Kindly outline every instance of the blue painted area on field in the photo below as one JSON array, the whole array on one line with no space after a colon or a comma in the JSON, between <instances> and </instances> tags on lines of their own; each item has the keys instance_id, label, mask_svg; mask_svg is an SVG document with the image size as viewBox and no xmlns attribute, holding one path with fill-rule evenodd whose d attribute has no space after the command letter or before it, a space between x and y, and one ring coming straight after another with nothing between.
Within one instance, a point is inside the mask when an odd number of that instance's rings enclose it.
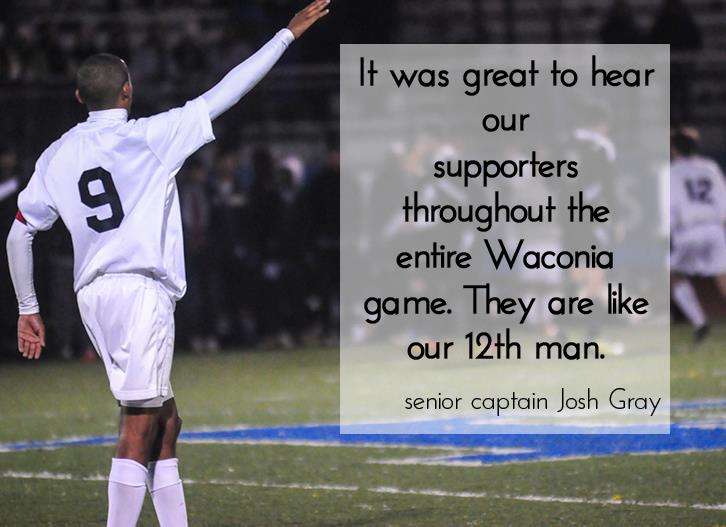
<instances>
[{"instance_id":1,"label":"blue painted area on field","mask_svg":"<svg viewBox=\"0 0 726 527\"><path fill-rule=\"evenodd\" d=\"M498 463L544 459L552 459L652 452L669 453L699 450L726 449L726 422L719 426L699 427L695 425L672 425L670 435L611 434L607 435L499 434L475 435L454 434L420 435L416 434L376 435L340 435L338 426L326 425L287 427L188 433L184 439L192 441L234 441L294 443L338 443L344 445L364 444L386 446L412 445L422 447L441 447L514 449L518 452L500 454L492 453L453 456L436 462L465 462Z\"/></svg>"},{"instance_id":2,"label":"blue painted area on field","mask_svg":"<svg viewBox=\"0 0 726 527\"><path fill-rule=\"evenodd\" d=\"M436 463L456 463L487 464L554 459L646 453L671 453L721 449L726 449L726 420L708 421L673 422L669 435L619 433L606 435L594 434L511 433L514 429L511 425L506 425L507 434L415 434L416 427L422 423L399 423L391 425L410 433L385 435L355 434L341 434L339 426L332 424L282 426L188 431L181 435L184 442L225 443L303 444L312 445L362 445L436 447L492 450L464 455L459 454L444 458L436 457ZM107 445L115 442L115 437L92 437L86 438L38 442L28 442L0 445L0 452L82 446ZM690 402L685 408L711 408L726 407L726 401L714 401ZM441 421L442 430L461 423ZM520 425L519 431L531 432L533 428ZM496 425L477 425L479 430L483 426L496 430Z\"/></svg>"}]
</instances>

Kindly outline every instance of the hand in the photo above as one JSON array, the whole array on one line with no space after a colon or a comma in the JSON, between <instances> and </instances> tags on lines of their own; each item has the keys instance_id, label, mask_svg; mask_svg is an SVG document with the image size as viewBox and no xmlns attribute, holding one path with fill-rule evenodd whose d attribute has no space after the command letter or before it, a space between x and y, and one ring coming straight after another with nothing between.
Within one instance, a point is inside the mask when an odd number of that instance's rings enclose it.
<instances>
[{"instance_id":1,"label":"hand","mask_svg":"<svg viewBox=\"0 0 726 527\"><path fill-rule=\"evenodd\" d=\"M32 314L30 315L20 315L18 321L18 349L24 358L31 359L39 359L42 349L45 345L45 328L40 314Z\"/></svg>"},{"instance_id":2,"label":"hand","mask_svg":"<svg viewBox=\"0 0 726 527\"><path fill-rule=\"evenodd\" d=\"M317 21L329 13L328 5L330 4L330 0L315 0L302 10L295 15L290 22L287 27L293 34L296 40L301 37L304 32L308 29Z\"/></svg>"}]
</instances>

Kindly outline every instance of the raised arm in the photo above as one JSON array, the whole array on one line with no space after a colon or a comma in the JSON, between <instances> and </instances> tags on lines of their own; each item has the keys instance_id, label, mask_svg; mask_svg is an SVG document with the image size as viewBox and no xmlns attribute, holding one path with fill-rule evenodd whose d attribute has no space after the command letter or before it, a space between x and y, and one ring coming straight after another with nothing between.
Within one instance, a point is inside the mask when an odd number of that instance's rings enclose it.
<instances>
[{"instance_id":1,"label":"raised arm","mask_svg":"<svg viewBox=\"0 0 726 527\"><path fill-rule=\"evenodd\" d=\"M316 0L296 14L285 29L280 30L275 36L253 55L230 71L219 83L203 94L211 119L215 119L234 105L260 81L271 69L276 63L290 44L298 38L318 20L329 13L328 6L331 0Z\"/></svg>"}]
</instances>

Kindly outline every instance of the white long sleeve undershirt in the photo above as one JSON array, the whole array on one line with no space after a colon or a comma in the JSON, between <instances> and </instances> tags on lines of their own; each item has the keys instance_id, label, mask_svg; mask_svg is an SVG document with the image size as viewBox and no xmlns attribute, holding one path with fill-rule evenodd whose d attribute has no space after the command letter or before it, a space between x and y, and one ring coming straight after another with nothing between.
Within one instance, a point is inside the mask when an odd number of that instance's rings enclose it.
<instances>
[{"instance_id":1,"label":"white long sleeve undershirt","mask_svg":"<svg viewBox=\"0 0 726 527\"><path fill-rule=\"evenodd\" d=\"M208 106L210 118L214 119L236 104L239 100L260 82L276 63L290 44L295 40L291 31L285 28L277 32L275 36L249 58L234 68L218 83L202 95Z\"/></svg>"},{"instance_id":2,"label":"white long sleeve undershirt","mask_svg":"<svg viewBox=\"0 0 726 527\"><path fill-rule=\"evenodd\" d=\"M32 244L35 233L25 224L18 220L14 220L6 244L10 274L15 290L19 308L19 314L24 315L39 313L39 307L35 291L33 279L33 263Z\"/></svg>"}]
</instances>

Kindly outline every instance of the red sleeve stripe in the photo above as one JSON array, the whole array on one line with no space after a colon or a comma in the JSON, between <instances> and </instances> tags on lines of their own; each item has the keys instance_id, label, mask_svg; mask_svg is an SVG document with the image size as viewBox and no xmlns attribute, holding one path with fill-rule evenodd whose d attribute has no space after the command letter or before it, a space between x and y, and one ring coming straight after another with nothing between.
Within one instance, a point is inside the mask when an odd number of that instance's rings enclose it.
<instances>
[{"instance_id":1,"label":"red sleeve stripe","mask_svg":"<svg viewBox=\"0 0 726 527\"><path fill-rule=\"evenodd\" d=\"M18 210L16 214L15 219L26 225L27 225L27 222L21 212Z\"/></svg>"}]
</instances>

